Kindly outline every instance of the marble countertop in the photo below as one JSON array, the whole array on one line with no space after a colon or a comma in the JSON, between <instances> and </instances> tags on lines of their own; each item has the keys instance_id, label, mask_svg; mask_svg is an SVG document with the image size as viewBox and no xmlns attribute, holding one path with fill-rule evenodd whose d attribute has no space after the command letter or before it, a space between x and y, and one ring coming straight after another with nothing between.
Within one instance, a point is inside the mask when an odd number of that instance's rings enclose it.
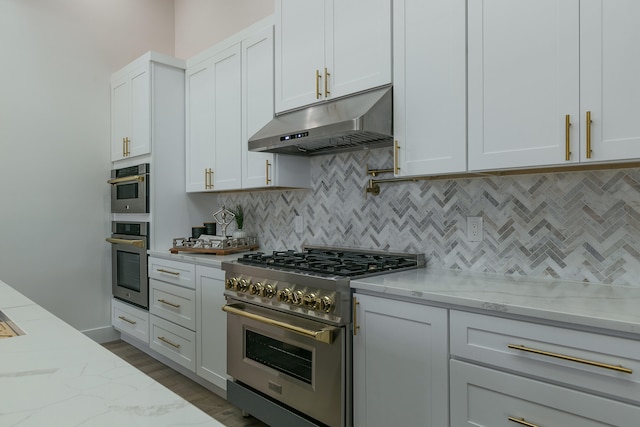
<instances>
[{"instance_id":1,"label":"marble countertop","mask_svg":"<svg viewBox=\"0 0 640 427\"><path fill-rule=\"evenodd\" d=\"M371 292L410 299L420 302L466 308L477 309L536 318L626 333L640 334L640 287L620 286L578 282L526 278L425 268L382 275L352 281L350 286L358 292Z\"/></svg>"},{"instance_id":2,"label":"marble countertop","mask_svg":"<svg viewBox=\"0 0 640 427\"><path fill-rule=\"evenodd\" d=\"M25 427L58 426L70 427L75 426L137 426L204 426L219 427L223 425L160 384L90 339L0 280L0 310L24 331L25 335L0 340L0 425Z\"/></svg>"},{"instance_id":3,"label":"marble countertop","mask_svg":"<svg viewBox=\"0 0 640 427\"><path fill-rule=\"evenodd\" d=\"M168 251L164 251L148 250L147 252L149 256L157 257L158 258L191 263L199 265L209 266L219 268L221 267L221 263L225 261L234 261L246 254L254 251L241 252L228 255L218 255L194 253L184 252L173 254Z\"/></svg>"}]
</instances>

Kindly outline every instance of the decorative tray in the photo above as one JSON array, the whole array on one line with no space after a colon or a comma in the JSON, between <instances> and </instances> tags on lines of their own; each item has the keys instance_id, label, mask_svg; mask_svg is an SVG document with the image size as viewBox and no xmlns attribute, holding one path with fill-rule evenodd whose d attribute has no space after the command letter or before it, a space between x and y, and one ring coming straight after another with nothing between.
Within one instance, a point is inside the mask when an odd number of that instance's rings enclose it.
<instances>
[{"instance_id":1,"label":"decorative tray","mask_svg":"<svg viewBox=\"0 0 640 427\"><path fill-rule=\"evenodd\" d=\"M255 250L259 247L256 237L228 238L220 236L202 236L199 238L187 238L185 237L173 239L173 246L170 250L170 253L186 252L203 253L207 254L224 255L231 254L239 252Z\"/></svg>"}]
</instances>

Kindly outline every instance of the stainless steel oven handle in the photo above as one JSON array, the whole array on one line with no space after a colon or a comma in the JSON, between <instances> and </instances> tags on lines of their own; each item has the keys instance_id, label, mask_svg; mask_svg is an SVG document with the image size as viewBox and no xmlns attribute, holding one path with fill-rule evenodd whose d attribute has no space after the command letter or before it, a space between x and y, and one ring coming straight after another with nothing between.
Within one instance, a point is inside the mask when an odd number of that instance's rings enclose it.
<instances>
[{"instance_id":1,"label":"stainless steel oven handle","mask_svg":"<svg viewBox=\"0 0 640 427\"><path fill-rule=\"evenodd\" d=\"M131 245L140 248L144 249L146 244L144 240L131 240L127 239L111 238L106 238L106 241L113 244L122 244Z\"/></svg>"},{"instance_id":2,"label":"stainless steel oven handle","mask_svg":"<svg viewBox=\"0 0 640 427\"><path fill-rule=\"evenodd\" d=\"M313 339L328 344L332 344L334 337L334 332L338 328L327 326L317 331L311 330L293 325L266 317L245 311L232 305L225 305L221 309L228 313L251 319L271 326L275 326Z\"/></svg>"},{"instance_id":3,"label":"stainless steel oven handle","mask_svg":"<svg viewBox=\"0 0 640 427\"><path fill-rule=\"evenodd\" d=\"M111 179L107 181L110 184L115 185L128 182L143 182L146 176L142 175L132 175L134 176L130 176L119 178Z\"/></svg>"}]
</instances>

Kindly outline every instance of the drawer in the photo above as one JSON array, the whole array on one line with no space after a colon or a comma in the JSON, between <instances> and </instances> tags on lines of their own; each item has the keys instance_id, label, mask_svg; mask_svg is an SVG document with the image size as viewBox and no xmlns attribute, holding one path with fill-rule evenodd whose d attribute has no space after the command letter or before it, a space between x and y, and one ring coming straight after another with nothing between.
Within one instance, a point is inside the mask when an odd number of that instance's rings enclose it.
<instances>
[{"instance_id":1,"label":"drawer","mask_svg":"<svg viewBox=\"0 0 640 427\"><path fill-rule=\"evenodd\" d=\"M570 385L627 400L640 401L640 341L563 328L452 310L450 314L450 351L453 358L461 358L547 380L552 382Z\"/></svg>"},{"instance_id":2,"label":"drawer","mask_svg":"<svg viewBox=\"0 0 640 427\"><path fill-rule=\"evenodd\" d=\"M163 355L173 361L194 372L196 367L195 357L196 351L196 341L194 332L158 317L154 315L150 315L150 348Z\"/></svg>"},{"instance_id":3,"label":"drawer","mask_svg":"<svg viewBox=\"0 0 640 427\"><path fill-rule=\"evenodd\" d=\"M129 335L147 344L149 343L149 313L146 311L122 302L116 299L112 299L112 325L114 328L122 333Z\"/></svg>"},{"instance_id":4,"label":"drawer","mask_svg":"<svg viewBox=\"0 0 640 427\"><path fill-rule=\"evenodd\" d=\"M451 398L451 425L458 427L466 426L481 427L551 426L566 427L608 427L615 426L624 427L637 425L640 414L640 407L608 399L483 367L453 360L450 362L451 382L450 386Z\"/></svg>"},{"instance_id":5,"label":"drawer","mask_svg":"<svg viewBox=\"0 0 640 427\"><path fill-rule=\"evenodd\" d=\"M196 321L195 290L181 287L154 279L150 279L149 284L149 309L150 313L175 323L188 329L195 330L195 323Z\"/></svg>"},{"instance_id":6,"label":"drawer","mask_svg":"<svg viewBox=\"0 0 640 427\"><path fill-rule=\"evenodd\" d=\"M187 263L152 257L149 257L149 277L155 279L171 283L188 288L195 289L195 264Z\"/></svg>"}]
</instances>

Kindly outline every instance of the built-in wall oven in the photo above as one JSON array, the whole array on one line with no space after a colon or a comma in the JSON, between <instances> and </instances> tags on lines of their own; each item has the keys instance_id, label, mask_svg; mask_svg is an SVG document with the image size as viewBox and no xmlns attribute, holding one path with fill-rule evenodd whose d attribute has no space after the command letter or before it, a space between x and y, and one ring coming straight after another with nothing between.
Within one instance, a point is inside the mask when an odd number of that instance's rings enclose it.
<instances>
[{"instance_id":1,"label":"built-in wall oven","mask_svg":"<svg viewBox=\"0 0 640 427\"><path fill-rule=\"evenodd\" d=\"M258 253L245 255L236 261L221 263L225 274L225 294L227 302L223 310L227 312L227 373L231 379L227 382L227 400L272 426L316 427L320 426L343 427L352 425L352 372L351 328L352 299L349 284L351 278L385 273L394 270L424 267L424 254L401 254L308 246L299 251L281 251L270 254Z\"/></svg>"},{"instance_id":2,"label":"built-in wall oven","mask_svg":"<svg viewBox=\"0 0 640 427\"><path fill-rule=\"evenodd\" d=\"M111 179L107 181L111 186L111 213L149 213L149 174L150 164L141 164L139 165L116 169L111 170Z\"/></svg>"},{"instance_id":3,"label":"built-in wall oven","mask_svg":"<svg viewBox=\"0 0 640 427\"><path fill-rule=\"evenodd\" d=\"M147 252L149 239L149 226L148 222L112 221L112 236L106 239L112 246L112 294L116 298L148 310L148 257Z\"/></svg>"}]
</instances>

